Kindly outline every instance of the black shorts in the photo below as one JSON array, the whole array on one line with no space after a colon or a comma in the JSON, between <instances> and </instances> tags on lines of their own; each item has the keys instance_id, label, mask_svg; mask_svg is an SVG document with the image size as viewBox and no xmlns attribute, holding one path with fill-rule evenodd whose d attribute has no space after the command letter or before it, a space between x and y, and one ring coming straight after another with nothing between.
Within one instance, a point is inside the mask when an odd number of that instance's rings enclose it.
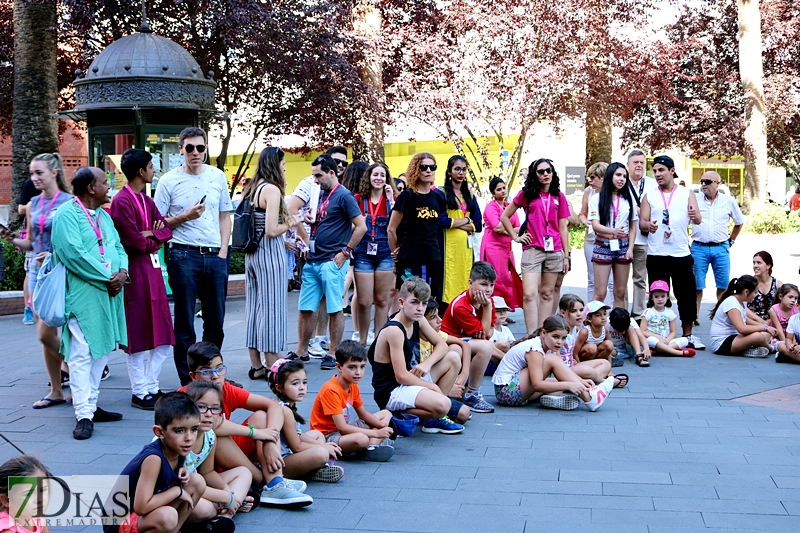
<instances>
[{"instance_id":1,"label":"black shorts","mask_svg":"<svg viewBox=\"0 0 800 533\"><path fill-rule=\"evenodd\" d=\"M731 355L732 343L736 339L737 335L729 335L724 341L718 350L715 351L716 354L721 355Z\"/></svg>"}]
</instances>

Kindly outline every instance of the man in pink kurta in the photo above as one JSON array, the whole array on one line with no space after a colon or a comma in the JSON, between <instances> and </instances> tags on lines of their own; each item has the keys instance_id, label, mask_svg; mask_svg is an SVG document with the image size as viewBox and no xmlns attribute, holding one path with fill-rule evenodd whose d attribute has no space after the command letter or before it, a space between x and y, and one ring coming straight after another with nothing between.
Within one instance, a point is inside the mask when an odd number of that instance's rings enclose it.
<instances>
[{"instance_id":1,"label":"man in pink kurta","mask_svg":"<svg viewBox=\"0 0 800 533\"><path fill-rule=\"evenodd\" d=\"M150 153L137 149L129 149L122 154L121 169L128 180L128 184L114 196L111 206L111 215L129 259L130 283L124 288L125 308L129 342L126 350L129 376L133 392L131 406L146 410L153 410L156 401L163 394L159 388L158 378L164 361L171 353L175 342L171 315L158 254L160 247L172 237L172 231L158 210L153 200L143 192L145 185L152 182L155 173Z\"/></svg>"}]
</instances>

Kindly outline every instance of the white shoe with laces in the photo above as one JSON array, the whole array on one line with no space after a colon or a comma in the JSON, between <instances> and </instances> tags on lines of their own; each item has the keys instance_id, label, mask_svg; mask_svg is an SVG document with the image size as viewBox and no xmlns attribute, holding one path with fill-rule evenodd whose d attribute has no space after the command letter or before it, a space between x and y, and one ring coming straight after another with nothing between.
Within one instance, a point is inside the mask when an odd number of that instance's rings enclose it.
<instances>
[{"instance_id":1,"label":"white shoe with laces","mask_svg":"<svg viewBox=\"0 0 800 533\"><path fill-rule=\"evenodd\" d=\"M696 335L691 335L687 337L689 342L696 350L705 350L707 346L703 343L701 341Z\"/></svg>"}]
</instances>

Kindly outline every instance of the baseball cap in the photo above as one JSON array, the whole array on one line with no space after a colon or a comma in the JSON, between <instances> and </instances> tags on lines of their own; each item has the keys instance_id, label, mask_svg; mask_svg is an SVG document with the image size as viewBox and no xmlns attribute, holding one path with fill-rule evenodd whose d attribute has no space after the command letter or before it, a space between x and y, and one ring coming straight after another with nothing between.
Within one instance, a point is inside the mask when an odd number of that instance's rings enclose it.
<instances>
[{"instance_id":1,"label":"baseball cap","mask_svg":"<svg viewBox=\"0 0 800 533\"><path fill-rule=\"evenodd\" d=\"M653 164L661 164L669 168L676 168L673 160L670 156L666 155L659 155L654 158Z\"/></svg>"},{"instance_id":2,"label":"baseball cap","mask_svg":"<svg viewBox=\"0 0 800 533\"><path fill-rule=\"evenodd\" d=\"M655 280L651 285L649 291L652 292L656 290L664 291L668 293L669 293L669 286L666 281L660 280Z\"/></svg>"},{"instance_id":3,"label":"baseball cap","mask_svg":"<svg viewBox=\"0 0 800 533\"><path fill-rule=\"evenodd\" d=\"M586 317L590 314L594 313L602 309L610 309L610 306L605 304L604 302L600 301L592 300L594 301L589 302L585 309Z\"/></svg>"},{"instance_id":4,"label":"baseball cap","mask_svg":"<svg viewBox=\"0 0 800 533\"><path fill-rule=\"evenodd\" d=\"M499 296L493 296L493 302L495 309L509 309L509 307L506 303L503 297Z\"/></svg>"}]
</instances>

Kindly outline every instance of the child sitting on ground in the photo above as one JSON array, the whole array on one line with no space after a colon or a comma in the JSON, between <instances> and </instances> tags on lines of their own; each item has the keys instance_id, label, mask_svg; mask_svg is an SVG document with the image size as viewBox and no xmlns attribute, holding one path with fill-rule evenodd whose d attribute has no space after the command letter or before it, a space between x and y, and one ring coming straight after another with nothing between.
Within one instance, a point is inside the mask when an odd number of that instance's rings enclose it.
<instances>
[{"instance_id":1,"label":"child sitting on ground","mask_svg":"<svg viewBox=\"0 0 800 533\"><path fill-rule=\"evenodd\" d=\"M710 332L712 343L712 350L718 355L741 355L745 357L764 358L768 356L772 338L777 336L777 330L764 323L747 324L747 304L752 302L757 293L758 280L750 275L744 275L730 281L726 290L719 298L717 303L710 314L712 321Z\"/></svg>"},{"instance_id":2,"label":"child sitting on ground","mask_svg":"<svg viewBox=\"0 0 800 533\"><path fill-rule=\"evenodd\" d=\"M800 313L796 313L791 316L786 326L785 341L778 344L778 351L775 358L777 363L785 363L800 364L800 344L798 344L798 336L800 333Z\"/></svg>"},{"instance_id":3,"label":"child sitting on ground","mask_svg":"<svg viewBox=\"0 0 800 533\"><path fill-rule=\"evenodd\" d=\"M476 413L490 413L494 411L494 407L484 400L480 389L483 377L493 352L493 343L490 341L496 320L496 313L491 299L497 277L494 268L488 262L478 261L473 264L470 273L469 288L452 300L443 318L441 329L449 335L468 339L472 353L467 390L463 403Z\"/></svg>"},{"instance_id":4,"label":"child sitting on ground","mask_svg":"<svg viewBox=\"0 0 800 533\"><path fill-rule=\"evenodd\" d=\"M786 337L786 329L791 318L798 313L796 304L798 295L798 290L797 286L789 283L784 283L777 291L771 308L768 313L770 318L768 325L775 327L778 333L778 337L772 340L773 349L780 353L782 348L785 355L789 353L785 345Z\"/></svg>"},{"instance_id":5,"label":"child sitting on ground","mask_svg":"<svg viewBox=\"0 0 800 533\"><path fill-rule=\"evenodd\" d=\"M493 375L500 361L504 355L510 348L511 344L516 340L510 329L505 325L508 320L508 312L509 308L502 296L493 296L493 302L496 314L496 320L490 341L494 344L491 358L486 370L485 375L489 376Z\"/></svg>"},{"instance_id":6,"label":"child sitting on ground","mask_svg":"<svg viewBox=\"0 0 800 533\"><path fill-rule=\"evenodd\" d=\"M426 321L448 346L449 350L444 360L458 359L460 368L460 372L456 375L452 372L444 373L436 384L443 392L447 391L447 396L459 400L463 399L469 375L471 356L471 349L468 343L457 337L451 336L440 330L442 321L438 313L438 303L434 300L428 300L425 315ZM420 337L420 355L419 362L424 362L433 352L433 346L421 332ZM412 367L417 365L413 361Z\"/></svg>"},{"instance_id":7,"label":"child sitting on ground","mask_svg":"<svg viewBox=\"0 0 800 533\"><path fill-rule=\"evenodd\" d=\"M524 405L531 399L538 397L542 406L557 409L570 410L576 408L582 403L595 412L603 403L613 387L613 378L609 377L596 385L594 381L582 378L574 371L564 364L560 356L560 350L568 333L568 326L561 316L551 316L545 320L540 331L525 337L516 342L502 360L493 378L496 398L499 404L512 407ZM595 368L594 372L601 375L610 371L610 362L600 359L602 368ZM555 377L555 381L547 379L551 374ZM567 394L551 395L560 391Z\"/></svg>"},{"instance_id":8,"label":"child sitting on ground","mask_svg":"<svg viewBox=\"0 0 800 533\"><path fill-rule=\"evenodd\" d=\"M392 413L384 409L372 415L363 405L358 385L364 373L367 356L365 348L359 343L354 341L344 341L337 348L335 353L337 374L324 384L317 395L311 411L311 428L322 433L325 437L326 442L338 445L342 453L347 454L357 453L360 458L367 461L386 462L395 454L394 447L383 441L391 437L393 431L389 425Z\"/></svg>"},{"instance_id":9,"label":"child sitting on ground","mask_svg":"<svg viewBox=\"0 0 800 533\"><path fill-rule=\"evenodd\" d=\"M200 435L185 460L185 467L190 473L196 472L202 476L207 484L202 498L194 508L191 515L192 520L205 520L212 519L218 514L231 517L237 512L245 513L251 511L258 494L248 495L252 480L250 472L244 465L218 473L215 468L216 435L214 429L222 425L222 395L220 387L215 383L207 381L195 381L186 386L186 393L196 404L200 413Z\"/></svg>"},{"instance_id":10,"label":"child sitting on ground","mask_svg":"<svg viewBox=\"0 0 800 533\"><path fill-rule=\"evenodd\" d=\"M212 343L203 341L190 346L186 357L192 381L211 381L221 386L223 414L226 420L215 431L217 437L216 464L226 470L245 465L250 471L255 485L261 493L260 503L264 505L299 507L312 504L314 499L302 492L306 489L306 483L298 480L284 479L283 474L283 463L280 452L279 437L283 422L283 409L278 403L265 397L232 386L226 381L227 367L218 348ZM240 425L230 421L231 413L240 408L254 412Z\"/></svg>"},{"instance_id":11,"label":"child sitting on ground","mask_svg":"<svg viewBox=\"0 0 800 533\"><path fill-rule=\"evenodd\" d=\"M646 310L642 316L641 328L649 347L656 352L675 356L692 357L696 355L696 351L691 348L687 348L689 341L686 337L677 337L677 315L671 310L672 305L669 295L669 286L664 280L655 280L650 287L650 295Z\"/></svg>"},{"instance_id":12,"label":"child sitting on ground","mask_svg":"<svg viewBox=\"0 0 800 533\"><path fill-rule=\"evenodd\" d=\"M582 378L591 380L596 383L602 382L611 375L611 364L605 359L596 359L577 363L574 358L574 344L584 317L584 303L579 296L572 294L565 294L559 301L559 316L564 319L569 329L560 351L561 360L578 375ZM622 378L626 378L624 384L627 384L627 377L623 374L615 377L615 384L622 383Z\"/></svg>"},{"instance_id":13,"label":"child sitting on ground","mask_svg":"<svg viewBox=\"0 0 800 533\"><path fill-rule=\"evenodd\" d=\"M380 408L409 413L423 419L423 432L453 434L462 432L470 415L469 408L460 402L447 397L436 384L444 375L452 372L453 381L459 371L460 363L442 339L423 318L431 294L429 285L420 278L410 278L402 284L399 294L399 312L383 326L369 350L368 356L373 372L372 383L375 401ZM433 352L425 361L413 366L420 347L420 334L424 334L433 346Z\"/></svg>"},{"instance_id":14,"label":"child sitting on ground","mask_svg":"<svg viewBox=\"0 0 800 533\"><path fill-rule=\"evenodd\" d=\"M609 337L606 326L607 322L607 310L611 307L600 301L591 301L586 308L586 317L585 324L576 337L573 356L577 362L599 359L606 359L610 364L614 349L613 344Z\"/></svg>"},{"instance_id":15,"label":"child sitting on ground","mask_svg":"<svg viewBox=\"0 0 800 533\"><path fill-rule=\"evenodd\" d=\"M607 330L615 350L616 354L612 359L612 366L618 360L623 363L622 359L633 356L635 363L641 367L650 367L651 351L645 337L637 323L624 308L613 308L609 314L609 322Z\"/></svg>"},{"instance_id":16,"label":"child sitting on ground","mask_svg":"<svg viewBox=\"0 0 800 533\"><path fill-rule=\"evenodd\" d=\"M190 452L197 438L200 424L200 413L194 401L183 392L172 392L164 395L155 404L154 413L155 425L151 428L157 439L145 446L122 470L121 476L128 476L128 493L132 507L129 525L109 525L103 527L106 533L121 531L169 533L182 529L206 490L206 484L201 474L188 472L184 465L185 459ZM217 517L205 522L210 531L233 531L233 521L226 517Z\"/></svg>"},{"instance_id":17,"label":"child sitting on ground","mask_svg":"<svg viewBox=\"0 0 800 533\"><path fill-rule=\"evenodd\" d=\"M321 432L313 430L303 434L300 427L306 423L304 418L297 411L296 403L304 399L308 388L306 370L302 361L296 360L279 359L272 366L266 375L271 389L278 399L284 411L284 424L280 437L282 457L285 465L284 472L291 477L302 477L313 472L310 480L331 483L339 481L344 476L344 468L332 465L328 461L335 461L343 453L337 443L326 443L325 437Z\"/></svg>"},{"instance_id":18,"label":"child sitting on ground","mask_svg":"<svg viewBox=\"0 0 800 533\"><path fill-rule=\"evenodd\" d=\"M0 532L7 533L49 533L49 528L46 524L47 520L43 517L36 516L39 505L38 496L39 490L31 490L30 484L19 484L9 489L9 478L18 477L48 477L52 475L44 465L35 457L26 455L12 457L0 466ZM42 482L43 489L41 507L44 512L48 511L50 482L48 478Z\"/></svg>"}]
</instances>

